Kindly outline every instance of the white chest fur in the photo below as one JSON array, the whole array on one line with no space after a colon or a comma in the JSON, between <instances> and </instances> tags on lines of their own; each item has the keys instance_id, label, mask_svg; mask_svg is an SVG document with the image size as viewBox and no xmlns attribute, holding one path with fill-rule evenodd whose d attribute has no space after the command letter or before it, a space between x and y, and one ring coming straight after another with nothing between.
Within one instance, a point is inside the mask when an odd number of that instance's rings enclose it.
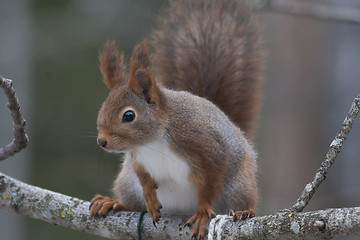
<instances>
[{"instance_id":1,"label":"white chest fur","mask_svg":"<svg viewBox=\"0 0 360 240\"><path fill-rule=\"evenodd\" d=\"M193 213L196 211L197 203L196 191L194 185L187 179L190 172L189 166L186 161L170 150L169 145L165 139L161 139L138 148L136 151L136 159L148 172L154 179L158 186L157 192L157 196L163 208L161 212L168 213Z\"/></svg>"}]
</instances>

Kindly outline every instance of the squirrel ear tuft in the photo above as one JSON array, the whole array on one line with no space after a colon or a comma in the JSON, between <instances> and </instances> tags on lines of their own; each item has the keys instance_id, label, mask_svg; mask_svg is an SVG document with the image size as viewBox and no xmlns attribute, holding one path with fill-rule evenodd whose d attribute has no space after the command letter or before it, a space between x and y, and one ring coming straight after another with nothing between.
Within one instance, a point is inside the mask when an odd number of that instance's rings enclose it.
<instances>
[{"instance_id":1,"label":"squirrel ear tuft","mask_svg":"<svg viewBox=\"0 0 360 240\"><path fill-rule=\"evenodd\" d=\"M133 51L130 61L130 74L133 75L137 69L142 68L151 69L151 64L148 47L147 41L146 37L143 41L136 45L136 46Z\"/></svg>"},{"instance_id":2,"label":"squirrel ear tuft","mask_svg":"<svg viewBox=\"0 0 360 240\"><path fill-rule=\"evenodd\" d=\"M103 47L100 51L99 62L100 60L100 69L103 76L104 82L107 87L111 89L115 86L125 82L125 74L123 61L124 57L122 53L119 52L117 48L114 40L105 42Z\"/></svg>"},{"instance_id":3,"label":"squirrel ear tuft","mask_svg":"<svg viewBox=\"0 0 360 240\"><path fill-rule=\"evenodd\" d=\"M147 45L147 40L145 39L140 43L136 46L131 57L130 64L130 71L129 86L132 91L136 94L143 97L148 103L153 103L157 104L159 101L159 90L156 84L155 78L151 71L151 65L150 58Z\"/></svg>"}]
</instances>

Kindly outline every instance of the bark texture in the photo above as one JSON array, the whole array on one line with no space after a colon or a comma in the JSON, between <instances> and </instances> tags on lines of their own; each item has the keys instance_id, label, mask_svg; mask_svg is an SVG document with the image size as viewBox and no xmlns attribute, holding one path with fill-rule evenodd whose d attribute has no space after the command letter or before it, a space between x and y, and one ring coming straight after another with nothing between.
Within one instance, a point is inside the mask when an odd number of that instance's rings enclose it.
<instances>
[{"instance_id":1,"label":"bark texture","mask_svg":"<svg viewBox=\"0 0 360 240\"><path fill-rule=\"evenodd\" d=\"M26 147L28 143L28 137L25 132L25 121L20 112L20 106L14 90L12 86L12 80L7 79L0 75L0 86L4 91L8 99L8 103L7 105L11 112L11 115L13 119L14 129L13 128L14 137L13 141L2 148L0 148L0 161L5 159L13 155L18 152L22 149Z\"/></svg>"},{"instance_id":2,"label":"bark texture","mask_svg":"<svg viewBox=\"0 0 360 240\"><path fill-rule=\"evenodd\" d=\"M94 218L89 215L89 202L26 184L0 173L0 207L36 219L42 220L57 225L113 239L137 239L137 232L139 213L124 211L112 214L105 218ZM351 235L360 235L360 207L353 208L330 209L311 212L297 213L285 211L270 215L234 222L228 215L219 215L209 223L208 239L327 239L340 236ZM144 239L191 239L191 230L184 226L188 216L162 216L156 229L149 215L145 214L141 226L141 234Z\"/></svg>"},{"instance_id":3,"label":"bark texture","mask_svg":"<svg viewBox=\"0 0 360 240\"><path fill-rule=\"evenodd\" d=\"M114 239L137 239L137 230L139 213L122 211L114 214L110 213L106 218L94 218L90 216L89 206L90 202L71 197L30 185L14 179L0 172L0 207L32 218L48 222L58 226L67 227L76 230ZM145 214L141 226L141 234L144 239L179 239L190 238L191 229L184 227L186 220L189 216L163 216L155 228L151 219L148 214Z\"/></svg>"},{"instance_id":4,"label":"bark texture","mask_svg":"<svg viewBox=\"0 0 360 240\"><path fill-rule=\"evenodd\" d=\"M352 235L360 235L360 207L353 208L347 208L329 209L310 212L298 213L287 211L280 212L272 215L263 216L234 223L231 217L224 215L219 215L210 222L208 239L328 239L341 236Z\"/></svg>"}]
</instances>

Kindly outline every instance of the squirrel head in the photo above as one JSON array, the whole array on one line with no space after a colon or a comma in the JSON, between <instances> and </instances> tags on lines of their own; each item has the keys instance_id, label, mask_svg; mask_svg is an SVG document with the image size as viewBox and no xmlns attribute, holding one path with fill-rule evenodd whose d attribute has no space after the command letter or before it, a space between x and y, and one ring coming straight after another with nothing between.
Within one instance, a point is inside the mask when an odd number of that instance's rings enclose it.
<instances>
[{"instance_id":1,"label":"squirrel head","mask_svg":"<svg viewBox=\"0 0 360 240\"><path fill-rule=\"evenodd\" d=\"M130 64L129 75L125 74L125 67L123 63L123 54L120 54L114 41L106 42L100 53L100 69L103 76L104 82L110 91L99 112L97 121L98 135L97 141L99 145L107 151L120 152L126 151L134 147L143 145L160 135L164 118L163 111L165 107L165 100L160 89L156 83L155 78L151 71L151 63L146 39L136 46L131 57Z\"/></svg>"}]
</instances>

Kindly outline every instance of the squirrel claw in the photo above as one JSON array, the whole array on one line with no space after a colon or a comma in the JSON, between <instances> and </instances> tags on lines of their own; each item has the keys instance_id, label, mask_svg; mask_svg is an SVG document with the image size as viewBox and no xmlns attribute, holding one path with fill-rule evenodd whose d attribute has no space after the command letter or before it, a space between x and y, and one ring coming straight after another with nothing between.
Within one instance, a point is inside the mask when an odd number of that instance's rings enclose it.
<instances>
[{"instance_id":1,"label":"squirrel claw","mask_svg":"<svg viewBox=\"0 0 360 240\"><path fill-rule=\"evenodd\" d=\"M96 195L91 201L91 203L89 207L90 213L91 216L97 218L101 217L103 218L107 216L107 215L111 210L116 211L122 210L126 210L125 206L124 206L117 201L111 198L100 195Z\"/></svg>"},{"instance_id":2,"label":"squirrel claw","mask_svg":"<svg viewBox=\"0 0 360 240\"><path fill-rule=\"evenodd\" d=\"M231 208L228 212L228 216L234 216L235 215L235 211L232 209Z\"/></svg>"},{"instance_id":3,"label":"squirrel claw","mask_svg":"<svg viewBox=\"0 0 360 240\"><path fill-rule=\"evenodd\" d=\"M159 221L161 217L160 209L162 209L162 205L160 203L157 199L158 198L154 198L149 201L146 201L147 211L148 212L150 216L153 221L153 224L156 228L156 224L160 222Z\"/></svg>"},{"instance_id":4,"label":"squirrel claw","mask_svg":"<svg viewBox=\"0 0 360 240\"><path fill-rule=\"evenodd\" d=\"M192 227L192 223L186 222L184 226L185 227L191 228Z\"/></svg>"},{"instance_id":5,"label":"squirrel claw","mask_svg":"<svg viewBox=\"0 0 360 240\"><path fill-rule=\"evenodd\" d=\"M205 234L205 230L206 224L209 218L214 218L212 217L216 215L215 214L212 209L211 209L203 208L205 209L198 210L196 214L195 214L186 222L185 226L191 227L192 226L193 226L192 235L192 239L196 239L197 237L202 240Z\"/></svg>"},{"instance_id":6,"label":"squirrel claw","mask_svg":"<svg viewBox=\"0 0 360 240\"><path fill-rule=\"evenodd\" d=\"M240 211L235 211L231 209L230 209L228 214L229 216L233 216L233 221L241 220L245 220L246 219L255 217L256 213L255 210L252 209Z\"/></svg>"},{"instance_id":7,"label":"squirrel claw","mask_svg":"<svg viewBox=\"0 0 360 240\"><path fill-rule=\"evenodd\" d=\"M153 220L153 224L155 228L157 228L156 224L158 224L161 217L161 215L160 215L155 216L155 219ZM158 213L160 214L160 212Z\"/></svg>"}]
</instances>

